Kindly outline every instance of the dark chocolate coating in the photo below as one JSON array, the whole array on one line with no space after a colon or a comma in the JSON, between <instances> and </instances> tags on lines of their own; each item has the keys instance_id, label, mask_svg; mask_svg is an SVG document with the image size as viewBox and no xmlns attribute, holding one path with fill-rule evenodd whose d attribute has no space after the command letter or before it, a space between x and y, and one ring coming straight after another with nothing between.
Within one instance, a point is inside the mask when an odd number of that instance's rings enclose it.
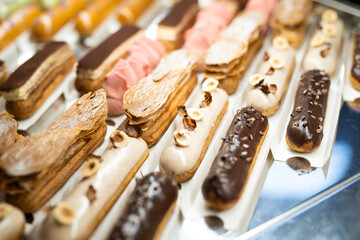
<instances>
[{"instance_id":1,"label":"dark chocolate coating","mask_svg":"<svg viewBox=\"0 0 360 240\"><path fill-rule=\"evenodd\" d=\"M328 95L330 84L330 78L324 71L316 70L312 70L302 74L295 97L294 106L287 129L287 136L289 140L293 144L300 147L310 142L313 142L313 149L320 145L323 135L323 127L326 110Z\"/></svg>"},{"instance_id":2,"label":"dark chocolate coating","mask_svg":"<svg viewBox=\"0 0 360 240\"><path fill-rule=\"evenodd\" d=\"M168 211L172 204L177 200L178 190L177 182L169 176L163 173L156 172L147 175L142 179L138 181L135 191L130 198L124 213L114 228L109 238L110 239L125 239L134 240L138 239L140 240L153 239L156 232L165 215Z\"/></svg>"},{"instance_id":3,"label":"dark chocolate coating","mask_svg":"<svg viewBox=\"0 0 360 240\"><path fill-rule=\"evenodd\" d=\"M1 91L10 91L14 89L16 89L24 85L35 72L40 65L45 59L49 57L54 53L60 48L67 44L68 43L62 42L50 42L45 45L43 49L37 52L33 57L28 60L23 64L14 72L13 72L5 83L1 85L0 90Z\"/></svg>"},{"instance_id":4,"label":"dark chocolate coating","mask_svg":"<svg viewBox=\"0 0 360 240\"><path fill-rule=\"evenodd\" d=\"M356 81L360 82L360 32L359 32L354 35L354 42L355 46L354 47L353 60L353 64L351 70L351 75Z\"/></svg>"},{"instance_id":5,"label":"dark chocolate coating","mask_svg":"<svg viewBox=\"0 0 360 240\"><path fill-rule=\"evenodd\" d=\"M140 28L134 25L123 25L119 30L106 39L100 44L95 48L90 51L80 60L78 68L87 69L93 70L100 66L109 55L118 47L129 38L138 32Z\"/></svg>"},{"instance_id":6,"label":"dark chocolate coating","mask_svg":"<svg viewBox=\"0 0 360 240\"><path fill-rule=\"evenodd\" d=\"M246 182L252 162L257 159L254 159L259 145L268 127L268 120L266 116L258 110L253 107L245 107L238 111L236 115L235 115L220 149L213 163L209 173L204 182L202 188L203 196L205 200L216 203L230 203L237 200Z\"/></svg>"},{"instance_id":7,"label":"dark chocolate coating","mask_svg":"<svg viewBox=\"0 0 360 240\"><path fill-rule=\"evenodd\" d=\"M180 23L183 17L187 12L189 9L198 4L197 1L198 0L182 0L174 5L168 14L159 24L160 25L166 26L175 27Z\"/></svg>"}]
</instances>

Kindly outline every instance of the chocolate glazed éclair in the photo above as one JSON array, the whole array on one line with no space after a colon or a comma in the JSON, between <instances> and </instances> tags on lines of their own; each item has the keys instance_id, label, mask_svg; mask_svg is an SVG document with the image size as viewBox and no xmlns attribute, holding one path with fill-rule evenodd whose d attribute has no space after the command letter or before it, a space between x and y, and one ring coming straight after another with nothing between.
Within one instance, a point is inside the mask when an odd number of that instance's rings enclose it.
<instances>
[{"instance_id":1,"label":"chocolate glazed \u00e9clair","mask_svg":"<svg viewBox=\"0 0 360 240\"><path fill-rule=\"evenodd\" d=\"M208 207L218 210L224 210L233 206L240 197L246 184L264 139L267 133L268 127L268 118L258 110L252 107L246 107L238 111L234 117L232 122L223 141L222 145L213 163L209 173L204 182L202 189L203 196Z\"/></svg>"},{"instance_id":2,"label":"chocolate glazed \u00e9clair","mask_svg":"<svg viewBox=\"0 0 360 240\"><path fill-rule=\"evenodd\" d=\"M164 173L157 172L149 174L137 182L136 188L129 200L124 212L119 222L115 226L109 238L110 239L130 239L137 240L158 239L165 224L171 213L171 212L175 205L178 193L178 187L176 181Z\"/></svg>"},{"instance_id":3,"label":"chocolate glazed \u00e9clair","mask_svg":"<svg viewBox=\"0 0 360 240\"><path fill-rule=\"evenodd\" d=\"M314 151L319 147L323 137L323 128L325 117L330 81L329 75L323 71L317 70L312 70L303 74L299 83L295 98L294 106L287 129L286 138L287 143L291 149L300 152L310 152Z\"/></svg>"}]
</instances>

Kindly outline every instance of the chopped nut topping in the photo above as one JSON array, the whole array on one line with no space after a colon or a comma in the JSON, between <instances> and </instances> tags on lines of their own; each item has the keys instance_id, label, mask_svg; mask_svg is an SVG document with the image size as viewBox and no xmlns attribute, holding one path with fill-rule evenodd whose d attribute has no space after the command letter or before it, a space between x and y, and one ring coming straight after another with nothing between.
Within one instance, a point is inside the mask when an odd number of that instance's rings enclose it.
<instances>
[{"instance_id":1,"label":"chopped nut topping","mask_svg":"<svg viewBox=\"0 0 360 240\"><path fill-rule=\"evenodd\" d=\"M131 137L138 138L142 135L143 132L141 128L138 126L131 125L127 123L125 126L126 132L127 135Z\"/></svg>"},{"instance_id":2,"label":"chopped nut topping","mask_svg":"<svg viewBox=\"0 0 360 240\"><path fill-rule=\"evenodd\" d=\"M110 140L114 147L119 148L127 146L129 138L128 137L123 131L122 131L117 130L113 131L110 137Z\"/></svg>"},{"instance_id":3,"label":"chopped nut topping","mask_svg":"<svg viewBox=\"0 0 360 240\"><path fill-rule=\"evenodd\" d=\"M263 58L263 61L265 61L269 60L270 56L269 56L268 52L265 51Z\"/></svg>"},{"instance_id":4,"label":"chopped nut topping","mask_svg":"<svg viewBox=\"0 0 360 240\"><path fill-rule=\"evenodd\" d=\"M196 127L196 121L188 117L184 117L186 118L183 118L183 124L185 129L189 131L193 131Z\"/></svg>"},{"instance_id":5,"label":"chopped nut topping","mask_svg":"<svg viewBox=\"0 0 360 240\"><path fill-rule=\"evenodd\" d=\"M86 196L90 202L91 204L95 199L96 201L96 192L95 188L91 185L90 185L86 193Z\"/></svg>"},{"instance_id":6,"label":"chopped nut topping","mask_svg":"<svg viewBox=\"0 0 360 240\"><path fill-rule=\"evenodd\" d=\"M65 202L60 202L54 209L52 213L54 217L60 224L67 225L71 224L71 223L75 217L75 211L72 206Z\"/></svg>"},{"instance_id":7,"label":"chopped nut topping","mask_svg":"<svg viewBox=\"0 0 360 240\"><path fill-rule=\"evenodd\" d=\"M199 121L203 119L204 117L205 116L201 113L200 109L193 108L189 108L187 112L188 112L188 116L192 119L196 121Z\"/></svg>"},{"instance_id":8,"label":"chopped nut topping","mask_svg":"<svg viewBox=\"0 0 360 240\"><path fill-rule=\"evenodd\" d=\"M185 147L189 145L190 143L189 139L189 135L186 130L183 130L179 131L175 131L173 134L173 136L177 145L180 146Z\"/></svg>"},{"instance_id":9,"label":"chopped nut topping","mask_svg":"<svg viewBox=\"0 0 360 240\"><path fill-rule=\"evenodd\" d=\"M212 96L210 92L205 92L204 96L204 100L201 102L200 107L200 108L204 108L208 106L210 106L210 105L212 101Z\"/></svg>"}]
</instances>

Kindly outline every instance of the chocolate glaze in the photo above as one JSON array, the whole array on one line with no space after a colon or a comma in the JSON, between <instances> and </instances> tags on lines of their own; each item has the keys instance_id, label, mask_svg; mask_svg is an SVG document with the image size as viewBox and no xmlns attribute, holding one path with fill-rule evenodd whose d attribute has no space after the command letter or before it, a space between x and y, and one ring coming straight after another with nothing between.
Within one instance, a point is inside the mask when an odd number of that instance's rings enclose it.
<instances>
[{"instance_id":1,"label":"chocolate glaze","mask_svg":"<svg viewBox=\"0 0 360 240\"><path fill-rule=\"evenodd\" d=\"M10 76L6 82L0 86L0 91L10 91L14 89L18 88L25 84L31 76L32 76L43 61L54 53L60 48L67 44L68 43L62 42L51 42L46 44L44 48L36 53L33 57L28 60L23 64L13 73Z\"/></svg>"},{"instance_id":2,"label":"chocolate glaze","mask_svg":"<svg viewBox=\"0 0 360 240\"><path fill-rule=\"evenodd\" d=\"M251 106L243 108L237 112L233 119L232 123L229 128L218 153L207 177L206 178L202 187L202 192L205 200L212 202L230 203L236 200L244 186L245 183L248 176L251 164L256 154L257 148L268 127L268 118L258 110Z\"/></svg>"},{"instance_id":3,"label":"chocolate glaze","mask_svg":"<svg viewBox=\"0 0 360 240\"><path fill-rule=\"evenodd\" d=\"M312 70L302 74L296 94L294 106L287 129L287 138L296 146L300 147L309 142L313 142L313 149L320 145L323 135L323 127L326 110L327 101L330 84L330 78L324 71L316 70Z\"/></svg>"},{"instance_id":4,"label":"chocolate glaze","mask_svg":"<svg viewBox=\"0 0 360 240\"><path fill-rule=\"evenodd\" d=\"M198 0L182 0L174 5L168 14L159 24L160 25L166 26L175 27L180 23L183 17L191 7L198 4L197 1Z\"/></svg>"},{"instance_id":5,"label":"chocolate glaze","mask_svg":"<svg viewBox=\"0 0 360 240\"><path fill-rule=\"evenodd\" d=\"M355 44L354 48L353 59L353 64L351 70L351 76L356 80L359 82L360 82L360 32L359 32L354 35L354 44Z\"/></svg>"},{"instance_id":6,"label":"chocolate glaze","mask_svg":"<svg viewBox=\"0 0 360 240\"><path fill-rule=\"evenodd\" d=\"M130 198L124 213L114 228L109 239L138 239L140 240L153 239L158 227L171 206L177 198L178 192L178 187L176 181L164 173L157 172L146 175L143 179L138 181L135 191Z\"/></svg>"},{"instance_id":7,"label":"chocolate glaze","mask_svg":"<svg viewBox=\"0 0 360 240\"><path fill-rule=\"evenodd\" d=\"M89 69L93 70L100 66L105 59L120 45L133 35L140 31L140 28L134 25L123 25L120 30L119 30L113 34L96 47L89 52L80 60L78 69L79 68Z\"/></svg>"}]
</instances>

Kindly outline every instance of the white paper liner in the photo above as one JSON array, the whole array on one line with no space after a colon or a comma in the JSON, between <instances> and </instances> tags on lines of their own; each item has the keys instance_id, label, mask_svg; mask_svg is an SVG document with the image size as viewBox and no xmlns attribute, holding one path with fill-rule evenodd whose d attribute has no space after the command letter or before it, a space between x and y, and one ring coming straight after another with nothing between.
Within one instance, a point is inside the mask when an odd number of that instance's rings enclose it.
<instances>
[{"instance_id":1,"label":"white paper liner","mask_svg":"<svg viewBox=\"0 0 360 240\"><path fill-rule=\"evenodd\" d=\"M35 124L44 113L60 96L64 91L65 88L75 80L76 74L74 69L62 82L54 91L45 101L41 106L30 118L22 120L18 120L18 129L22 130L26 130L30 127ZM6 110L2 102L1 104L1 108L0 112L6 112ZM3 99L3 97L1 101L5 100Z\"/></svg>"},{"instance_id":2,"label":"white paper liner","mask_svg":"<svg viewBox=\"0 0 360 240\"><path fill-rule=\"evenodd\" d=\"M300 77L303 72L302 65L303 58L308 45L310 37L308 33L307 39L297 54L297 65L294 71L292 79L285 99L283 103L284 107L281 113L281 117L278 123L278 127L271 143L271 149L274 159L280 161L285 161L292 157L302 157L307 159L310 163L312 167L321 168L325 165L330 158L334 141L336 136L337 124L342 100L341 95L343 87L344 73L344 66L343 62L346 51L342 50L339 55L340 60L338 60L338 68L335 75L331 78L331 82L328 97L327 108L323 131L323 138L320 147L315 151L311 153L302 153L296 152L289 148L286 142L285 138L287 127L293 107L295 95ZM347 37L344 37L343 42L348 41ZM348 35L345 29L344 36Z\"/></svg>"},{"instance_id":3,"label":"white paper liner","mask_svg":"<svg viewBox=\"0 0 360 240\"><path fill-rule=\"evenodd\" d=\"M351 43L345 45L344 50L346 54L345 55L344 64L345 62L345 71L344 82L343 93L342 93L344 101L350 101L350 102L354 101L359 98L360 98L360 91L356 90L352 85L350 81L351 68L353 64L353 54L354 46L353 35L349 36L350 34L349 35L345 35L346 41Z\"/></svg>"}]
</instances>

